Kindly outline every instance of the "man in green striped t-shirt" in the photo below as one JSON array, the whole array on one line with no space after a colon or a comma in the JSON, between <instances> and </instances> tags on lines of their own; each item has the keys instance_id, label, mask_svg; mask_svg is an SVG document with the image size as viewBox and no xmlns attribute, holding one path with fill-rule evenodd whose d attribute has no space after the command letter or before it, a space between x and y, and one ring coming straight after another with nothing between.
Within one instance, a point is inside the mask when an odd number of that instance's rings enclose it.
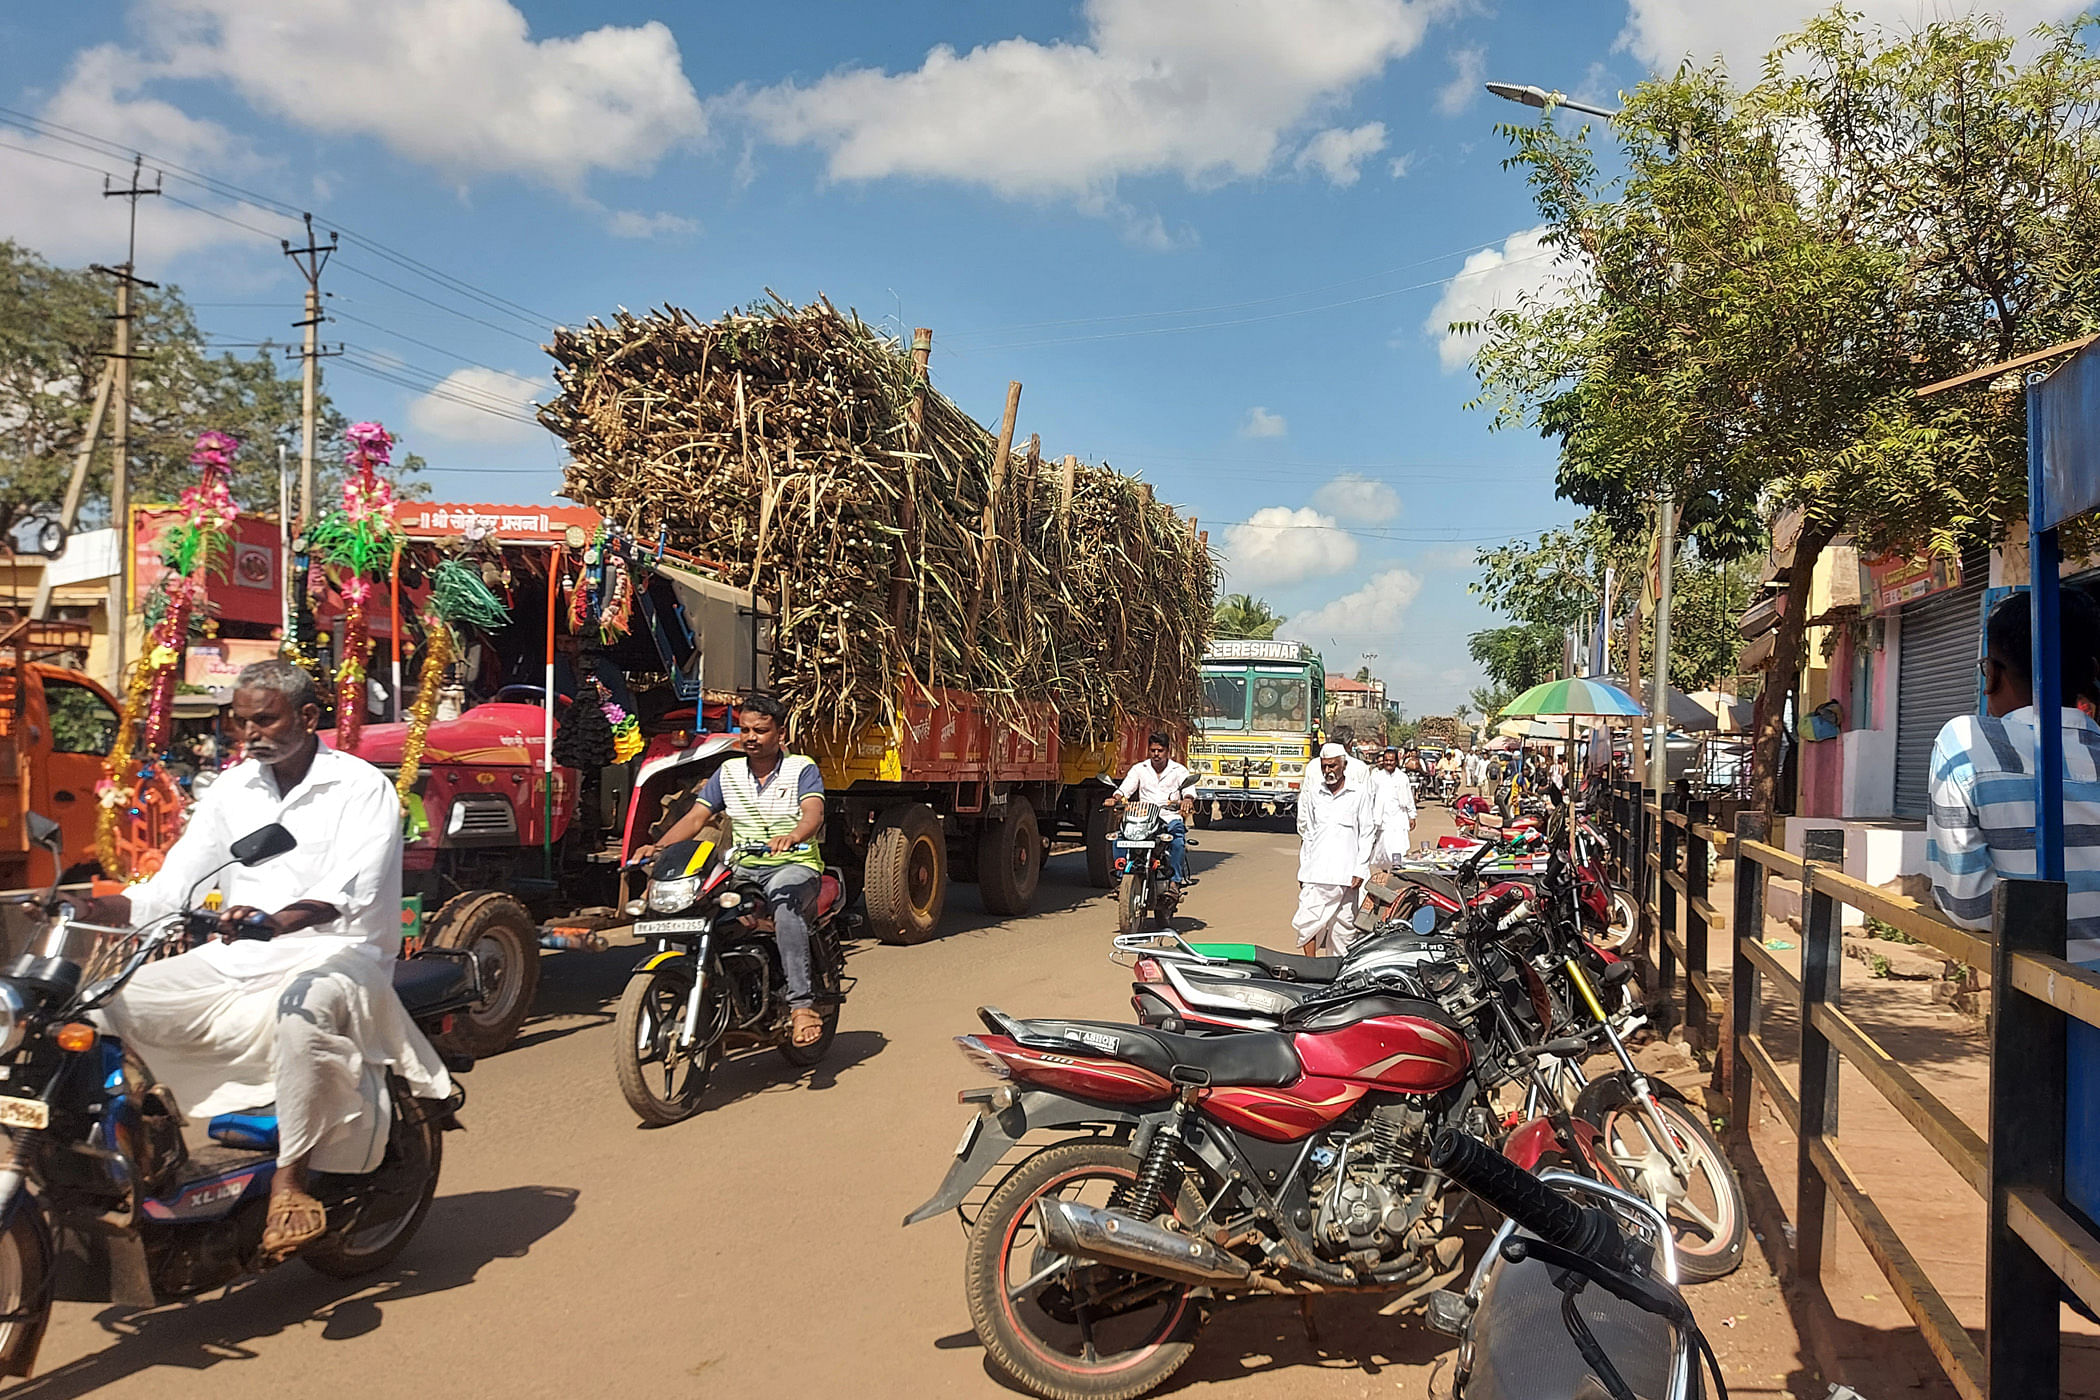
<instances>
[{"instance_id":1,"label":"man in green striped t-shirt","mask_svg":"<svg viewBox=\"0 0 2100 1400\"><path fill-rule=\"evenodd\" d=\"M793 1041L798 1046L812 1044L822 1036L822 1019L812 1005L810 920L824 865L816 839L824 824L824 787L818 767L810 758L783 752L786 708L771 695L752 694L737 708L745 756L729 759L704 784L691 809L668 829L657 843L638 849L637 858L653 855L658 848L695 838L716 811L727 815L731 841L738 844L764 842L770 853L740 857L737 863L761 881L774 914L775 934L788 994Z\"/></svg>"}]
</instances>

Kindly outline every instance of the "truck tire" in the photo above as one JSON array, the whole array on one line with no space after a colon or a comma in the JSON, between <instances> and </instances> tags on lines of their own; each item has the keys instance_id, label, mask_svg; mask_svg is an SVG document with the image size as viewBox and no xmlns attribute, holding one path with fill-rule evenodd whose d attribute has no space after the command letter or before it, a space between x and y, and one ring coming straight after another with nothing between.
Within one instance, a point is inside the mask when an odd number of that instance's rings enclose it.
<instances>
[{"instance_id":1,"label":"truck tire","mask_svg":"<svg viewBox=\"0 0 2100 1400\"><path fill-rule=\"evenodd\" d=\"M1018 797L1008 803L1002 819L986 825L979 836L977 856L980 892L986 912L1001 915L1026 915L1035 896L1041 873L1043 846L1032 804Z\"/></svg>"},{"instance_id":2,"label":"truck tire","mask_svg":"<svg viewBox=\"0 0 2100 1400\"><path fill-rule=\"evenodd\" d=\"M865 900L870 931L883 942L901 945L917 944L933 936L939 925L948 888L946 841L938 819L929 806L911 802L886 810L878 819L869 842L865 865Z\"/></svg>"},{"instance_id":3,"label":"truck tire","mask_svg":"<svg viewBox=\"0 0 2100 1400\"><path fill-rule=\"evenodd\" d=\"M1089 811L1085 824L1085 847L1088 883L1095 888L1112 888L1117 884L1112 839L1114 824L1113 814L1105 804L1097 803Z\"/></svg>"},{"instance_id":4,"label":"truck tire","mask_svg":"<svg viewBox=\"0 0 2100 1400\"><path fill-rule=\"evenodd\" d=\"M427 941L431 946L472 952L475 957L485 996L475 1007L452 1018L452 1029L437 1038L437 1048L477 1059L491 1056L507 1048L532 1010L540 974L538 928L523 905L507 894L474 890L447 902L433 919Z\"/></svg>"}]
</instances>

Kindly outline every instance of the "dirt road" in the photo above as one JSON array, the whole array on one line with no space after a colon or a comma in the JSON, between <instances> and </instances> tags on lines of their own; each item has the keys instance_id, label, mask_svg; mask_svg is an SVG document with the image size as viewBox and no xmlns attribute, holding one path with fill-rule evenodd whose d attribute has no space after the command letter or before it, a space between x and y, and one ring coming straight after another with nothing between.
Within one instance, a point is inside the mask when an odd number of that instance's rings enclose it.
<instances>
[{"instance_id":1,"label":"dirt road","mask_svg":"<svg viewBox=\"0 0 2100 1400\"><path fill-rule=\"evenodd\" d=\"M934 1190L966 1115L954 1094L977 1081L949 1040L976 1027L974 1007L987 1001L1019 1014L1127 1017L1129 974L1106 959L1114 915L1071 855L1051 862L1034 917L1003 924L979 914L974 887L957 887L945 936L920 948L857 947L849 968L857 980L831 1060L801 1082L775 1053L748 1055L722 1068L702 1116L666 1131L640 1130L613 1087L609 1022L634 951L549 959L536 1019L514 1049L468 1074L468 1132L448 1136L441 1193L421 1234L393 1268L361 1284L326 1281L295 1264L221 1294L145 1313L61 1303L43 1354L44 1375L10 1395L140 1397L217 1395L381 1399L498 1393L521 1400L604 1396L996 1396L1008 1393L988 1372L961 1294L961 1232L950 1219L901 1230L900 1218ZM1257 1302L1220 1313L1175 1387L1208 1400L1422 1394L1453 1344L1406 1316L1381 1317L1377 1300L1341 1298L1316 1309L1324 1351L1311 1347L1294 1303ZM1287 947L1297 842L1282 830L1203 832L1186 922ZM1694 1295L1703 1316L1741 1320L1712 1330L1737 1395L1823 1394L1802 1375L1778 1294L1754 1253L1743 1271Z\"/></svg>"}]
</instances>

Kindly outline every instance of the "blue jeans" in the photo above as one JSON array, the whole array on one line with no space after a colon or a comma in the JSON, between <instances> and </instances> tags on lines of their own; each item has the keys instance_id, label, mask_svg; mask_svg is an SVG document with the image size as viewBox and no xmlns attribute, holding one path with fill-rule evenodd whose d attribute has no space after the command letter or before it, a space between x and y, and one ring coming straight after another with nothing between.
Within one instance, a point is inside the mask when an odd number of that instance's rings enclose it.
<instances>
[{"instance_id":1,"label":"blue jeans","mask_svg":"<svg viewBox=\"0 0 2100 1400\"><path fill-rule=\"evenodd\" d=\"M762 882L767 901L773 912L776 939L790 1008L811 1008L813 1001L811 982L812 959L810 918L818 894L820 872L804 864L790 864L768 869L749 872Z\"/></svg>"},{"instance_id":2,"label":"blue jeans","mask_svg":"<svg viewBox=\"0 0 2100 1400\"><path fill-rule=\"evenodd\" d=\"M1187 879L1186 824L1178 813L1165 819L1165 829L1171 836L1166 854L1172 880L1185 883Z\"/></svg>"}]
</instances>

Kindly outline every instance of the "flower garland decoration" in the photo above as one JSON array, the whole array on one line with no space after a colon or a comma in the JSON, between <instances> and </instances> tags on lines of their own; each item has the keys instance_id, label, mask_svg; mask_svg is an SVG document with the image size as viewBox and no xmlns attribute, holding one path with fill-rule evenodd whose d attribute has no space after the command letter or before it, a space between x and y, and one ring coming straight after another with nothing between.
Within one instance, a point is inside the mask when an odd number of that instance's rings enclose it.
<instances>
[{"instance_id":1,"label":"flower garland decoration","mask_svg":"<svg viewBox=\"0 0 2100 1400\"><path fill-rule=\"evenodd\" d=\"M156 772L173 727L173 700L194 619L208 613L207 577L220 567L226 548L225 535L240 513L227 484L238 442L229 435L212 429L197 436L190 459L201 475L179 498L177 519L163 531L160 548L166 572L149 600L146 615L148 634L144 652L127 677L122 717L98 787L96 850L106 876L123 879L132 873L119 848L118 828L122 819L141 816L140 793ZM137 756L141 743L146 753L142 763Z\"/></svg>"},{"instance_id":2,"label":"flower garland decoration","mask_svg":"<svg viewBox=\"0 0 2100 1400\"><path fill-rule=\"evenodd\" d=\"M420 805L413 792L447 669L459 652L454 626L472 626L491 631L507 623L509 614L474 569L454 558L442 560L431 573L431 590L421 618L426 644L417 680L417 692L410 709L395 786L405 816L413 824L421 818Z\"/></svg>"},{"instance_id":3,"label":"flower garland decoration","mask_svg":"<svg viewBox=\"0 0 2100 1400\"><path fill-rule=\"evenodd\" d=\"M392 486L379 471L388 466L395 437L377 422L359 422L345 430L350 447L340 506L319 520L312 533L314 556L340 568L347 575L339 586L345 610L341 631L341 660L335 677L337 746L347 752L357 751L366 705L365 685L371 644L365 610L373 594L372 576L390 561L399 541Z\"/></svg>"},{"instance_id":4,"label":"flower garland decoration","mask_svg":"<svg viewBox=\"0 0 2100 1400\"><path fill-rule=\"evenodd\" d=\"M645 744L640 732L638 719L626 713L623 707L609 702L603 706L606 717L612 724L614 741L614 763L626 762L643 751Z\"/></svg>"}]
</instances>

